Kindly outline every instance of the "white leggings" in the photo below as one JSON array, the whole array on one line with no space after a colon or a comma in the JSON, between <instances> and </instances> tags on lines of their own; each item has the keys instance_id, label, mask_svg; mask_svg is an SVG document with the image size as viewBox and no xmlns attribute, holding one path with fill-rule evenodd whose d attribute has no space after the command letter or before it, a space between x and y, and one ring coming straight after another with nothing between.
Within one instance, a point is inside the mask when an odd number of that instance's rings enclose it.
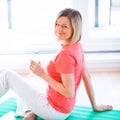
<instances>
[{"instance_id":1,"label":"white leggings","mask_svg":"<svg viewBox=\"0 0 120 120\"><path fill-rule=\"evenodd\" d=\"M46 95L42 94L42 92L36 89L35 88L35 87L31 85L33 84L28 84L28 82L26 82L26 80L19 75L12 71L4 71L0 76L0 95L2 95L10 88L18 95L22 98L27 105L32 111L33 112L37 115L44 119L49 120L65 120L69 115L70 114L65 114L57 111L50 105L47 99Z\"/></svg>"}]
</instances>

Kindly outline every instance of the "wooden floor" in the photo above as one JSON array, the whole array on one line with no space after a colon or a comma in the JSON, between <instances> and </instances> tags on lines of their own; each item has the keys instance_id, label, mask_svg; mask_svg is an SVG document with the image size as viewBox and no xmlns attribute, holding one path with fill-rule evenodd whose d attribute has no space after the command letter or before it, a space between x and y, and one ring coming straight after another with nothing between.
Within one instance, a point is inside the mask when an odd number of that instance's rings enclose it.
<instances>
[{"instance_id":1,"label":"wooden floor","mask_svg":"<svg viewBox=\"0 0 120 120\"><path fill-rule=\"evenodd\" d=\"M120 72L118 71L116 72L92 72L91 74L92 78L92 82L94 89L96 98L96 102L99 104L108 104L113 105L114 109L119 109L120 111ZM77 98L77 102L76 104L87 106L90 106L89 100L87 96L84 88L83 84L82 82L81 86L78 91Z\"/></svg>"}]
</instances>

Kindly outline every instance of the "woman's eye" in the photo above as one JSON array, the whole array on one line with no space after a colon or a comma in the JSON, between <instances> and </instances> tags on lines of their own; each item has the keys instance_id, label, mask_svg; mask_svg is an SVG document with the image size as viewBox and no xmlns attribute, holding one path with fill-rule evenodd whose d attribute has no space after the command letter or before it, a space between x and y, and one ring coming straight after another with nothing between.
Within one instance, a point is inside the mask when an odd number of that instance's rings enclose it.
<instances>
[{"instance_id":1,"label":"woman's eye","mask_svg":"<svg viewBox=\"0 0 120 120\"><path fill-rule=\"evenodd\" d=\"M58 26L60 25L56 23L56 26Z\"/></svg>"},{"instance_id":2,"label":"woman's eye","mask_svg":"<svg viewBox=\"0 0 120 120\"><path fill-rule=\"evenodd\" d=\"M63 27L64 28L68 28L65 24Z\"/></svg>"},{"instance_id":3,"label":"woman's eye","mask_svg":"<svg viewBox=\"0 0 120 120\"><path fill-rule=\"evenodd\" d=\"M68 28L68 26L66 25L61 25L57 23L55 25L56 27L60 27L64 29Z\"/></svg>"}]
</instances>

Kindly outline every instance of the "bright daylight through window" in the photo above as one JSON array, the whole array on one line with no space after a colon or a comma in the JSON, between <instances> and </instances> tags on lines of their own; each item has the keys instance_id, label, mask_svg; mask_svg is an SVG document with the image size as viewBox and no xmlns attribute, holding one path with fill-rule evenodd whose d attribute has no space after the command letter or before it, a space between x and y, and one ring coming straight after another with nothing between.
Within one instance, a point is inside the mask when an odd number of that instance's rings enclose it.
<instances>
[{"instance_id":1,"label":"bright daylight through window","mask_svg":"<svg viewBox=\"0 0 120 120\"><path fill-rule=\"evenodd\" d=\"M50 2L49 0L45 0L41 2L40 0L0 0L0 43L1 41L0 48L0 54L16 54L31 53L35 51L38 51L42 53L49 53L54 52L57 50L56 41L54 37L54 21L58 12L59 11L64 8L69 7L79 9L82 14L83 18L84 25L83 26L85 30L83 30L85 38L85 40L83 40L83 44L85 49L85 51L89 52L99 51L97 52L114 51L120 51L120 36L118 32L120 28L120 24L118 24L120 20L120 0L83 0L85 1L79 0L53 0ZM87 37L87 33L88 31L88 35Z\"/></svg>"}]
</instances>

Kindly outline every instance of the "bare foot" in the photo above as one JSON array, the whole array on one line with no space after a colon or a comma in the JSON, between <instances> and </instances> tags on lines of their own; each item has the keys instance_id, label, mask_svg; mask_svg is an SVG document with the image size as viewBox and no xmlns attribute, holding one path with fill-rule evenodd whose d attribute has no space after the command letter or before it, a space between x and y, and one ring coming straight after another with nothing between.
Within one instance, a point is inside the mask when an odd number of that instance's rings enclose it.
<instances>
[{"instance_id":1,"label":"bare foot","mask_svg":"<svg viewBox=\"0 0 120 120\"><path fill-rule=\"evenodd\" d=\"M26 111L24 117L24 119L22 120L35 120L36 116L33 112L29 111Z\"/></svg>"}]
</instances>

